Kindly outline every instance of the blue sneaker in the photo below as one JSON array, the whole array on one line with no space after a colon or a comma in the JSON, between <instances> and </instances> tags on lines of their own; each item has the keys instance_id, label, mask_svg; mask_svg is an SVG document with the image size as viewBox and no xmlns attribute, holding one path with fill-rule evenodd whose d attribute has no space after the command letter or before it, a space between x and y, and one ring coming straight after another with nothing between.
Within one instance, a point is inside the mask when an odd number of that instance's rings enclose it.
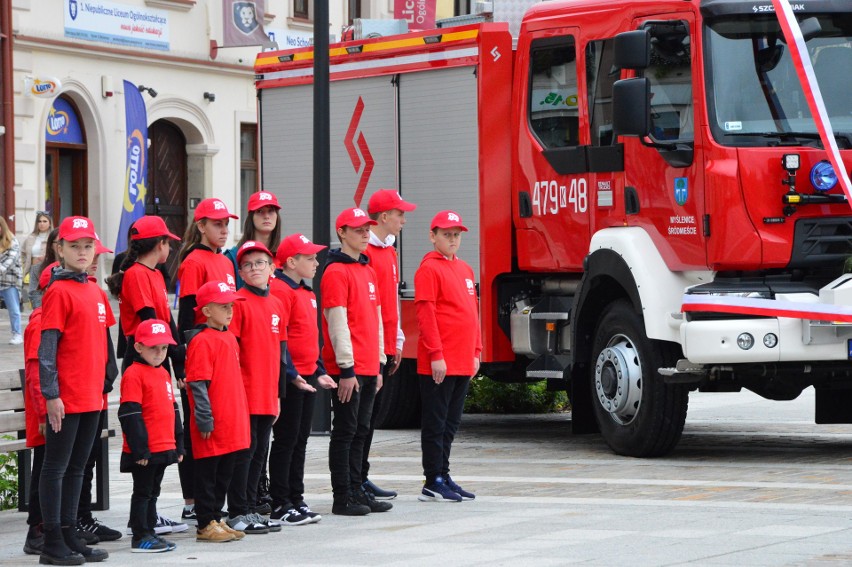
<instances>
[{"instance_id":1,"label":"blue sneaker","mask_svg":"<svg viewBox=\"0 0 852 567\"><path fill-rule=\"evenodd\" d=\"M372 493L376 500L387 500L396 498L398 494L396 491L388 490L380 488L368 479L362 484L362 488L367 491Z\"/></svg>"},{"instance_id":2,"label":"blue sneaker","mask_svg":"<svg viewBox=\"0 0 852 567\"><path fill-rule=\"evenodd\" d=\"M425 502L461 502L463 497L449 487L441 476L437 476L433 483L424 485L418 500Z\"/></svg>"},{"instance_id":3,"label":"blue sneaker","mask_svg":"<svg viewBox=\"0 0 852 567\"><path fill-rule=\"evenodd\" d=\"M465 490L452 480L448 474L446 477L446 483L449 488L461 496L462 500L471 500L475 499L475 494Z\"/></svg>"}]
</instances>

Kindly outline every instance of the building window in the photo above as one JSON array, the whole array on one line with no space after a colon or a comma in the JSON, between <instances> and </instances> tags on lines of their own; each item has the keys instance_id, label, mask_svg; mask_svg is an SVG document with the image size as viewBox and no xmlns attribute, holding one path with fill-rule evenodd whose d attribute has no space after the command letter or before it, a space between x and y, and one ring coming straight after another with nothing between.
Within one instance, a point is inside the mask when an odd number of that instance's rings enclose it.
<instances>
[{"instance_id":1,"label":"building window","mask_svg":"<svg viewBox=\"0 0 852 567\"><path fill-rule=\"evenodd\" d=\"M294 18L308 20L310 19L309 6L309 0L293 0L293 14Z\"/></svg>"},{"instance_id":2,"label":"building window","mask_svg":"<svg viewBox=\"0 0 852 567\"><path fill-rule=\"evenodd\" d=\"M355 19L363 18L362 0L348 0L349 16L349 24L352 25Z\"/></svg>"},{"instance_id":3,"label":"building window","mask_svg":"<svg viewBox=\"0 0 852 567\"><path fill-rule=\"evenodd\" d=\"M241 124L240 131L240 189L242 218L246 218L248 201L251 194L259 190L258 183L257 128L257 124Z\"/></svg>"}]
</instances>

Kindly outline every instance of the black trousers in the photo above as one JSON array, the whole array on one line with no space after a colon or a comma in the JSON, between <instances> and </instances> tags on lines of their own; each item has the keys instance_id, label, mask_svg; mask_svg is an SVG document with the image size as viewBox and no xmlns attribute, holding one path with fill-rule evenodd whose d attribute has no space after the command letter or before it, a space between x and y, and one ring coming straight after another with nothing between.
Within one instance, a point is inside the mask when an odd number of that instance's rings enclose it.
<instances>
[{"instance_id":1,"label":"black trousers","mask_svg":"<svg viewBox=\"0 0 852 567\"><path fill-rule=\"evenodd\" d=\"M286 387L286 396L281 402L281 414L278 420L273 426L273 439L269 453L270 493L273 499L273 508L281 506L287 509L300 505L304 500L304 473L307 443L311 430L316 393L306 392L289 383ZM305 380L316 387L315 376Z\"/></svg>"},{"instance_id":2,"label":"black trousers","mask_svg":"<svg viewBox=\"0 0 852 567\"><path fill-rule=\"evenodd\" d=\"M166 464L149 464L145 466L136 465L132 471L133 485L129 517L129 524L133 532L133 539L138 540L147 535L155 535L154 528L157 520L156 503L160 493L162 480L166 469Z\"/></svg>"},{"instance_id":3,"label":"black trousers","mask_svg":"<svg viewBox=\"0 0 852 567\"><path fill-rule=\"evenodd\" d=\"M376 391L376 376L356 376L361 391L353 390L350 402L341 403L337 395L333 395L333 414L331 436L329 446L329 464L333 493L335 501L345 501L350 488L359 487L362 482L361 466L362 466L365 440L369 431L371 418ZM335 376L335 381L339 381L339 376Z\"/></svg>"},{"instance_id":4,"label":"black trousers","mask_svg":"<svg viewBox=\"0 0 852 567\"><path fill-rule=\"evenodd\" d=\"M32 448L33 457L31 469L31 474L29 486L28 503L28 511L27 524L30 526L35 526L42 523L42 516L40 502L40 493L39 488L40 478L44 460L45 450L45 446L43 445Z\"/></svg>"},{"instance_id":5,"label":"black trousers","mask_svg":"<svg viewBox=\"0 0 852 567\"><path fill-rule=\"evenodd\" d=\"M54 432L48 421L46 433L45 456L40 478L39 490L44 528L46 532L62 526L74 526L76 521L84 468L91 451L98 429L100 418L100 411L65 415L59 432Z\"/></svg>"},{"instance_id":6,"label":"black trousers","mask_svg":"<svg viewBox=\"0 0 852 567\"><path fill-rule=\"evenodd\" d=\"M221 515L239 451L216 456L196 459L194 468L195 472L194 492L195 498L195 508L199 530L203 529L213 520L217 521L221 520Z\"/></svg>"},{"instance_id":7,"label":"black trousers","mask_svg":"<svg viewBox=\"0 0 852 567\"><path fill-rule=\"evenodd\" d=\"M369 457L373 436L376 426L377 419L381 402L385 388L384 387L376 393L373 407L374 409L371 416L370 427L364 442L363 458L361 470L362 476L362 482L367 481L370 467ZM383 384L387 384L388 380L392 379L389 372L392 365L391 363L384 365L383 376ZM388 355L388 360L391 361L393 355ZM395 379L401 379L398 373Z\"/></svg>"},{"instance_id":8,"label":"black trousers","mask_svg":"<svg viewBox=\"0 0 852 567\"><path fill-rule=\"evenodd\" d=\"M433 482L436 476L449 474L449 461L453 440L458 430L463 412L465 398L471 377L459 376L447 376L441 384L436 384L431 375L417 375L420 385L422 411L421 436L422 463L427 484Z\"/></svg>"},{"instance_id":9,"label":"black trousers","mask_svg":"<svg viewBox=\"0 0 852 567\"><path fill-rule=\"evenodd\" d=\"M249 513L255 507L257 500L257 488L263 463L266 453L265 449L268 445L273 422L276 416L268 415L250 415L250 426L251 444L248 449L237 452L237 457L227 497L228 501L228 515L232 518Z\"/></svg>"},{"instance_id":10,"label":"black trousers","mask_svg":"<svg viewBox=\"0 0 852 567\"><path fill-rule=\"evenodd\" d=\"M183 419L184 445L185 452L183 460L178 465L178 469L181 486L182 495L185 500L193 500L196 473L192 449L192 444L189 425L191 417L189 403L189 396L186 389L181 389L181 402Z\"/></svg>"},{"instance_id":11,"label":"black trousers","mask_svg":"<svg viewBox=\"0 0 852 567\"><path fill-rule=\"evenodd\" d=\"M87 459L83 473L83 477L78 508L78 518L84 519L88 519L92 517L92 490L94 475L94 469L97 462L101 459L102 453L102 444L98 434L104 429L107 419L107 411L103 409L100 413L98 428L91 450Z\"/></svg>"}]
</instances>

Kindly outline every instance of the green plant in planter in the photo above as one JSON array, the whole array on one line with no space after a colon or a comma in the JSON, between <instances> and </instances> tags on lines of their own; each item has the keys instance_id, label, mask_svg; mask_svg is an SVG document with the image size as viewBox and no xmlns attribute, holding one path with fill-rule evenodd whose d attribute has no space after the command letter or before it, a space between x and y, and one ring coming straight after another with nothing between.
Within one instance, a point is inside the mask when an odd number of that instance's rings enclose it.
<instances>
[{"instance_id":1,"label":"green plant in planter","mask_svg":"<svg viewBox=\"0 0 852 567\"><path fill-rule=\"evenodd\" d=\"M548 413L568 410L570 406L566 392L562 391L558 392L547 391L545 382L527 383L505 383L497 382L482 376L476 376L471 382L465 404L465 413Z\"/></svg>"}]
</instances>

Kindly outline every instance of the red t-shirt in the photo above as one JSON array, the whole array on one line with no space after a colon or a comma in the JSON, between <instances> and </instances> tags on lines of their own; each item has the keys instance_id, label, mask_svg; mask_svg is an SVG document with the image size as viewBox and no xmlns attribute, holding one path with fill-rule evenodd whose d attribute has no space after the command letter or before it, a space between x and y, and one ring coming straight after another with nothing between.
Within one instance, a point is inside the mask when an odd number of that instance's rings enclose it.
<instances>
[{"instance_id":1,"label":"red t-shirt","mask_svg":"<svg viewBox=\"0 0 852 567\"><path fill-rule=\"evenodd\" d=\"M206 248L197 248L188 254L179 267L177 275L180 287L180 298L196 295L198 289L204 284L210 281L221 281L226 283L230 286L232 291L236 291L236 282L233 264L224 254L218 253ZM196 311L195 323L200 324L207 321L202 312Z\"/></svg>"},{"instance_id":2,"label":"red t-shirt","mask_svg":"<svg viewBox=\"0 0 852 567\"><path fill-rule=\"evenodd\" d=\"M289 312L289 316L286 321L288 342L288 348L293 364L300 376L305 377L311 376L317 371L317 362L320 354L319 343L319 332L317 324L317 303L315 295L312 290L300 283L299 287L294 289L288 283L274 277L270 282L270 287L272 294L279 298Z\"/></svg>"},{"instance_id":3,"label":"red t-shirt","mask_svg":"<svg viewBox=\"0 0 852 567\"><path fill-rule=\"evenodd\" d=\"M272 295L261 297L244 287L236 293L247 300L234 302L233 318L228 329L239 339L240 353L240 367L250 415L278 415L279 381L281 362L281 342L287 340L286 327L287 311L281 301Z\"/></svg>"},{"instance_id":4,"label":"red t-shirt","mask_svg":"<svg viewBox=\"0 0 852 567\"><path fill-rule=\"evenodd\" d=\"M38 429L39 423L46 423L46 404L40 387L38 353L41 337L41 316L42 310L40 307L33 310L30 315L29 320L24 332L25 374L25 401L26 437L26 447L37 447L45 444L45 439Z\"/></svg>"},{"instance_id":5,"label":"red t-shirt","mask_svg":"<svg viewBox=\"0 0 852 567\"><path fill-rule=\"evenodd\" d=\"M375 272L368 264L335 262L326 267L321 282L321 297L323 310L341 306L346 308L356 375L378 375L380 366L379 353L379 321L377 307L381 304L377 289ZM325 317L323 315L323 360L329 374L341 374L337 364Z\"/></svg>"},{"instance_id":6,"label":"red t-shirt","mask_svg":"<svg viewBox=\"0 0 852 567\"><path fill-rule=\"evenodd\" d=\"M122 374L120 392L120 403L131 402L139 403L142 408L142 416L148 436L148 449L152 454L176 449L175 430L175 401L170 374L161 366L156 368L139 362L135 362ZM123 434L123 453L131 453L126 437Z\"/></svg>"},{"instance_id":7,"label":"red t-shirt","mask_svg":"<svg viewBox=\"0 0 852 567\"><path fill-rule=\"evenodd\" d=\"M431 375L431 362L443 359L447 366L447 375L470 376L474 373L474 357L478 356L482 349L478 304L476 296L473 271L468 264L457 258L449 260L436 251L426 253L415 275L415 301L419 331L417 369L418 374Z\"/></svg>"},{"instance_id":8,"label":"red t-shirt","mask_svg":"<svg viewBox=\"0 0 852 567\"><path fill-rule=\"evenodd\" d=\"M370 266L374 269L377 278L379 293L381 300L384 337L384 353L390 355L395 355L399 322L398 301L398 289L399 281L397 251L393 246L382 247L369 244L365 252L370 259Z\"/></svg>"},{"instance_id":9,"label":"red t-shirt","mask_svg":"<svg viewBox=\"0 0 852 567\"><path fill-rule=\"evenodd\" d=\"M93 282L81 283L75 280L63 279L54 281L44 295L42 309L42 330L56 329L61 332L56 360L60 395L67 414L100 411L104 406L103 398L104 380L107 361L107 328L115 324L114 316L105 293Z\"/></svg>"},{"instance_id":10,"label":"red t-shirt","mask_svg":"<svg viewBox=\"0 0 852 567\"><path fill-rule=\"evenodd\" d=\"M137 312L146 308L153 308L157 318L166 322L171 321L171 313L168 302L168 295L164 279L160 270L150 268L138 262L132 265L124 274L121 292L119 297L120 317L122 329L126 336L135 335L135 330L141 321Z\"/></svg>"},{"instance_id":11,"label":"red t-shirt","mask_svg":"<svg viewBox=\"0 0 852 567\"><path fill-rule=\"evenodd\" d=\"M229 330L221 331L206 327L190 341L187 349L186 372L186 382L208 381L207 390L214 423L214 429L209 439L202 439L195 420L195 402L192 388L188 387L191 416L189 423L193 454L194 458L203 458L221 455L249 448L250 444L250 430L248 405L240 371L239 358L239 346L233 334Z\"/></svg>"}]
</instances>

